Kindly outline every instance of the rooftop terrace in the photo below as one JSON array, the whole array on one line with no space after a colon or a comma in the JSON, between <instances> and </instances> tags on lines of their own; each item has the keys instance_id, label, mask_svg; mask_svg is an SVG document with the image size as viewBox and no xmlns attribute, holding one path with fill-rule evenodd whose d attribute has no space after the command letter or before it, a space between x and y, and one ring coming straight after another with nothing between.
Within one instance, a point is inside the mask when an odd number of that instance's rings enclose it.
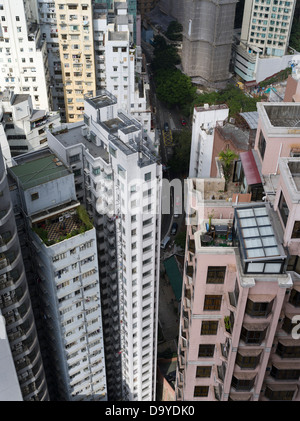
<instances>
[{"instance_id":1,"label":"rooftop terrace","mask_svg":"<svg viewBox=\"0 0 300 421\"><path fill-rule=\"evenodd\" d=\"M109 163L109 155L107 151L101 146L97 146L82 135L82 127L86 127L83 125L68 129L60 133L52 133L55 137L62 145L66 147L73 146L77 144L82 144L88 149L90 154L95 158L99 158L103 159L107 163Z\"/></svg>"},{"instance_id":2,"label":"rooftop terrace","mask_svg":"<svg viewBox=\"0 0 300 421\"><path fill-rule=\"evenodd\" d=\"M96 92L96 96L90 95L91 94L86 94L84 98L85 100L86 101L96 109L109 106L117 103L117 101L116 97L111 94L111 93L104 89L103 89Z\"/></svg>"},{"instance_id":3,"label":"rooftop terrace","mask_svg":"<svg viewBox=\"0 0 300 421\"><path fill-rule=\"evenodd\" d=\"M70 174L70 170L52 153L48 150L36 155L36 159L26 160L26 155L22 155L21 159L17 160L17 165L10 168L9 170L14 178L18 180L23 189L25 190L30 188L65 176Z\"/></svg>"},{"instance_id":4,"label":"rooftop terrace","mask_svg":"<svg viewBox=\"0 0 300 421\"><path fill-rule=\"evenodd\" d=\"M272 127L295 128L300 128L300 103L258 103L258 109L261 110L263 116L264 113Z\"/></svg>"},{"instance_id":5,"label":"rooftop terrace","mask_svg":"<svg viewBox=\"0 0 300 421\"><path fill-rule=\"evenodd\" d=\"M93 226L84 208L77 203L73 208L67 211L61 210L60 214L53 215L50 217L46 217L41 221L33 224L33 230L47 246L49 246L82 233L93 228Z\"/></svg>"}]
</instances>

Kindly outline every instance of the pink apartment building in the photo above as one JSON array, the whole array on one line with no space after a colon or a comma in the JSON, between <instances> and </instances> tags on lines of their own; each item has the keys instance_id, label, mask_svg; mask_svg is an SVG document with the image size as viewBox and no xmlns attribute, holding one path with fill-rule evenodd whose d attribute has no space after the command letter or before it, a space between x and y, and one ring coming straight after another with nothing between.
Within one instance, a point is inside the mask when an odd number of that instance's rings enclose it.
<instances>
[{"instance_id":1,"label":"pink apartment building","mask_svg":"<svg viewBox=\"0 0 300 421\"><path fill-rule=\"evenodd\" d=\"M300 315L300 161L298 153L300 146L300 103L258 103L259 119L254 154L265 193L262 201L246 203L233 202L229 199L214 201L201 199L202 184L190 178L187 212L187 237L178 350L178 361L175 393L177 400L192 401L226 401L230 400L257 401L300 400L300 341L294 317Z\"/></svg>"}]
</instances>

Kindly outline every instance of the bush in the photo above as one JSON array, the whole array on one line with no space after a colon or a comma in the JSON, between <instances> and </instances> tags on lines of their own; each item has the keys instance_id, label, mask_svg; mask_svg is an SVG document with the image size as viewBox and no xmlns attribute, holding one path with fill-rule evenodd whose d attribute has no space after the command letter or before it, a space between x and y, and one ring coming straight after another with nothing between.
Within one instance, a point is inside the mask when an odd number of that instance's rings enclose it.
<instances>
[{"instance_id":1,"label":"bush","mask_svg":"<svg viewBox=\"0 0 300 421\"><path fill-rule=\"evenodd\" d=\"M90 219L85 208L81 205L77 208L77 214L80 219L83 223L85 225L86 229L91 229L93 228L93 224Z\"/></svg>"}]
</instances>

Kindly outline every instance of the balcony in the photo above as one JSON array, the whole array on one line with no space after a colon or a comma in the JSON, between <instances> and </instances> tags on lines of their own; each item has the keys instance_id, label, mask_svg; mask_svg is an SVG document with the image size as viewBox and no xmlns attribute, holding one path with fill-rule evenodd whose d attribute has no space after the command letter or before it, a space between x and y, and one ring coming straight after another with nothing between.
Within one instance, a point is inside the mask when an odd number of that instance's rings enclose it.
<instances>
[{"instance_id":1,"label":"balcony","mask_svg":"<svg viewBox=\"0 0 300 421\"><path fill-rule=\"evenodd\" d=\"M208 222L209 221L205 222L205 230L202 225L202 232L200 238L201 243L201 247L232 247L233 243L232 232L232 221L222 220L216 220L215 224L213 225Z\"/></svg>"}]
</instances>

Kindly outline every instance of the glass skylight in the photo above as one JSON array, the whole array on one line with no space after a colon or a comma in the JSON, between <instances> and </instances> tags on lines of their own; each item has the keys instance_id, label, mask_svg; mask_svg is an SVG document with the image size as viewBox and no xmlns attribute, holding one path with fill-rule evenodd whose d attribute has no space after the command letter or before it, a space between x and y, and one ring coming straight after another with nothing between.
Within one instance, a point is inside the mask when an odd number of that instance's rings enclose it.
<instances>
[{"instance_id":1,"label":"glass skylight","mask_svg":"<svg viewBox=\"0 0 300 421\"><path fill-rule=\"evenodd\" d=\"M244 266L246 273L280 273L283 267L283 263L286 257L282 250L283 250L276 237L268 211L265 204L260 205L253 205L253 207L235 209L235 229L238 240Z\"/></svg>"}]
</instances>

